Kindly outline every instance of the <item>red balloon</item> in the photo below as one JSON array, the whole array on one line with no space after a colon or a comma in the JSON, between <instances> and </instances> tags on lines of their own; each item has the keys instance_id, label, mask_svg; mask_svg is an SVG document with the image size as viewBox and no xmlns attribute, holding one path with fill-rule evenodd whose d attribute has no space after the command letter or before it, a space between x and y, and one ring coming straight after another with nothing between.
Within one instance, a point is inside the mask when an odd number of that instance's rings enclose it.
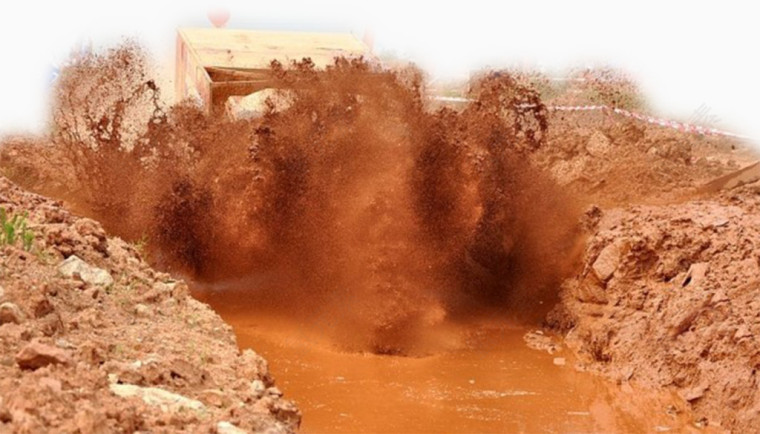
<instances>
[{"instance_id":1,"label":"red balloon","mask_svg":"<svg viewBox=\"0 0 760 434\"><path fill-rule=\"evenodd\" d=\"M225 9L215 9L208 12L207 16L210 21L216 28L224 28L230 17L230 12Z\"/></svg>"}]
</instances>

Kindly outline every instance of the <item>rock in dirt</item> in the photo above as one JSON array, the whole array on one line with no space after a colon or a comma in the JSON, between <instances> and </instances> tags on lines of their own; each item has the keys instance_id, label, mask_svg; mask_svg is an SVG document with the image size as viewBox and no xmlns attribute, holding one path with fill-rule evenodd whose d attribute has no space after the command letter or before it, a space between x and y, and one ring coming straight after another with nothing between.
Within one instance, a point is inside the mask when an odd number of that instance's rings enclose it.
<instances>
[{"instance_id":1,"label":"rock in dirt","mask_svg":"<svg viewBox=\"0 0 760 434\"><path fill-rule=\"evenodd\" d=\"M77 256L72 255L59 265L59 271L63 276L70 277L79 276L81 280L92 285L108 286L113 284L113 279L108 271L92 266L88 264Z\"/></svg>"},{"instance_id":2,"label":"rock in dirt","mask_svg":"<svg viewBox=\"0 0 760 434\"><path fill-rule=\"evenodd\" d=\"M69 355L66 351L59 348L34 341L23 348L16 356L16 362L21 369L34 370L53 364L57 364L66 365L70 363L71 359Z\"/></svg>"},{"instance_id":3,"label":"rock in dirt","mask_svg":"<svg viewBox=\"0 0 760 434\"><path fill-rule=\"evenodd\" d=\"M587 152L591 155L595 157L601 157L605 155L610 151L611 147L610 140L604 134L599 131L595 131L589 138L586 147Z\"/></svg>"},{"instance_id":4,"label":"rock in dirt","mask_svg":"<svg viewBox=\"0 0 760 434\"><path fill-rule=\"evenodd\" d=\"M697 400L703 397L705 393L708 388L706 385L697 385L699 386L692 387L679 392L679 394L684 400L688 402L692 402Z\"/></svg>"},{"instance_id":5,"label":"rock in dirt","mask_svg":"<svg viewBox=\"0 0 760 434\"><path fill-rule=\"evenodd\" d=\"M148 317L151 315L151 311L149 307L143 304L139 303L135 305L134 310L136 316L139 317Z\"/></svg>"},{"instance_id":6,"label":"rock in dirt","mask_svg":"<svg viewBox=\"0 0 760 434\"><path fill-rule=\"evenodd\" d=\"M681 283L682 288L683 287L691 286L695 287L699 287L704 279L709 269L709 263L696 263L691 265Z\"/></svg>"},{"instance_id":7,"label":"rock in dirt","mask_svg":"<svg viewBox=\"0 0 760 434\"><path fill-rule=\"evenodd\" d=\"M8 323L12 323L19 324L23 321L23 314L20 309L16 304L8 302L0 304L0 325Z\"/></svg>"},{"instance_id":8,"label":"rock in dirt","mask_svg":"<svg viewBox=\"0 0 760 434\"><path fill-rule=\"evenodd\" d=\"M255 380L251 382L250 387L250 391L252 395L258 398L262 397L263 396L265 391L266 391L266 387L264 383L260 380Z\"/></svg>"},{"instance_id":9,"label":"rock in dirt","mask_svg":"<svg viewBox=\"0 0 760 434\"><path fill-rule=\"evenodd\" d=\"M241 429L227 421L222 421L217 424L216 429L217 434L245 434L246 432L245 430Z\"/></svg>"},{"instance_id":10,"label":"rock in dirt","mask_svg":"<svg viewBox=\"0 0 760 434\"><path fill-rule=\"evenodd\" d=\"M528 332L523 337L523 339L529 348L540 351L544 351L550 354L554 354L560 350L560 345L552 337L545 335L541 330Z\"/></svg>"},{"instance_id":11,"label":"rock in dirt","mask_svg":"<svg viewBox=\"0 0 760 434\"><path fill-rule=\"evenodd\" d=\"M196 410L201 410L205 408L204 404L199 401L155 387L144 387L128 384L111 384L109 387L112 393L122 398L139 397L147 404L160 407L164 411L173 411L185 409Z\"/></svg>"},{"instance_id":12,"label":"rock in dirt","mask_svg":"<svg viewBox=\"0 0 760 434\"><path fill-rule=\"evenodd\" d=\"M619 246L615 243L613 243L608 245L602 250L592 266L594 273L599 280L606 283L612 276L617 269L620 263L621 252Z\"/></svg>"}]
</instances>

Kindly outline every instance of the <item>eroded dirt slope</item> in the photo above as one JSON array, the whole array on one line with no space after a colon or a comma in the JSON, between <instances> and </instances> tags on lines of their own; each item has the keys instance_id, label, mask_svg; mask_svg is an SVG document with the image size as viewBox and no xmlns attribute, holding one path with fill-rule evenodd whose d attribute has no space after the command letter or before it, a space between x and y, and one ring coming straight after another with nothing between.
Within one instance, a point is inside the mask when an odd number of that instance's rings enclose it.
<instances>
[{"instance_id":1,"label":"eroded dirt slope","mask_svg":"<svg viewBox=\"0 0 760 434\"><path fill-rule=\"evenodd\" d=\"M620 382L634 381L656 388L675 389L698 415L697 425L718 425L736 432L753 432L760 423L760 399L757 370L760 365L760 248L760 182L715 197L672 205L650 206L630 206L606 209L592 208L587 216L591 237L585 253L584 265L577 275L564 283L561 293L562 301L549 316L549 324L566 334L566 343L580 355L585 369L603 373Z\"/></svg>"},{"instance_id":2,"label":"eroded dirt slope","mask_svg":"<svg viewBox=\"0 0 760 434\"><path fill-rule=\"evenodd\" d=\"M36 236L27 250L20 241L0 246L0 432L168 432L236 432L240 429L271 432L291 432L300 424L300 412L275 388L265 361L251 350L239 352L231 329L209 307L189 297L186 284L148 267L134 247L117 238L108 238L99 223L71 215L58 203L21 190L0 176L0 205L9 216L28 214L28 229Z\"/></svg>"}]
</instances>

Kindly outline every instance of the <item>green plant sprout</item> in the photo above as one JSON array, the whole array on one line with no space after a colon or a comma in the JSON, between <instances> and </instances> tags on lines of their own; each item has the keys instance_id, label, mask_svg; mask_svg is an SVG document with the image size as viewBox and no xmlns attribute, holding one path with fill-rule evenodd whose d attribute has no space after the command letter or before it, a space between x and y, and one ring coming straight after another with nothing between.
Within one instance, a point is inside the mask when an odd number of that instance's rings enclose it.
<instances>
[{"instance_id":1,"label":"green plant sprout","mask_svg":"<svg viewBox=\"0 0 760 434\"><path fill-rule=\"evenodd\" d=\"M0 206L0 227L2 227L0 234L0 245L14 245L20 240L22 247L25 251L31 251L35 236L33 232L27 228L27 224L28 212L20 216L16 215L10 217L4 208Z\"/></svg>"}]
</instances>

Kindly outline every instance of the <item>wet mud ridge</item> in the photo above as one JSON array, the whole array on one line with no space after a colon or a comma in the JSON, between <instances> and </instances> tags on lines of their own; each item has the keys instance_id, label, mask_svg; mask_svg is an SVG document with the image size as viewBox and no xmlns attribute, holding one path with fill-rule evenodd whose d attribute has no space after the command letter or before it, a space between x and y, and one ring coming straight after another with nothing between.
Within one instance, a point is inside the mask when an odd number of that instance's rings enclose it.
<instances>
[{"instance_id":1,"label":"wet mud ridge","mask_svg":"<svg viewBox=\"0 0 760 434\"><path fill-rule=\"evenodd\" d=\"M96 221L73 216L58 203L27 192L0 176L0 212L4 225L0 248L0 432L38 433L43 432L226 432L259 431L288 433L299 427L300 413L275 386L265 361L251 350L239 351L232 330L209 307L192 299L185 283L148 267L134 247L118 238L108 237Z\"/></svg>"}]
</instances>

